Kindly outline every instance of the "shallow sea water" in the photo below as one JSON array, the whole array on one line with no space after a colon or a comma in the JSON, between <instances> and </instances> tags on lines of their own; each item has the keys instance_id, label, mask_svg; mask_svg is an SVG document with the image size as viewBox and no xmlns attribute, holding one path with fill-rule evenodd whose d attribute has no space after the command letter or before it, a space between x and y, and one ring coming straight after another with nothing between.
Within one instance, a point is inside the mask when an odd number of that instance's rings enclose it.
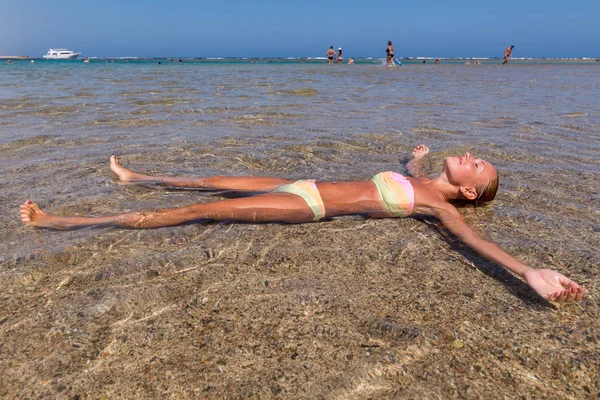
<instances>
[{"instance_id":1,"label":"shallow sea water","mask_svg":"<svg viewBox=\"0 0 600 400\"><path fill-rule=\"evenodd\" d=\"M314 63L110 63L97 61L0 64L0 371L1 397L74 397L90 393L111 398L206 397L373 398L485 398L586 397L600 394L600 296L600 182L600 63L512 63L508 65L409 64L393 70L369 63L338 67ZM469 151L495 165L500 174L500 191L491 206L460 209L471 227L532 267L556 269L581 283L589 292L581 304L556 308L540 300L521 281L444 236L431 220L365 220L355 216L303 225L203 223L153 230L90 229L66 233L25 228L19 220L18 205L30 198L47 211L64 215L104 215L146 208L169 207L218 200L220 195L116 185L109 174L109 156L116 153L125 167L152 175L260 175L328 180L366 179L383 170L402 172L413 148L422 142L432 148L425 169L432 175L440 171L444 157Z\"/></svg>"},{"instance_id":2,"label":"shallow sea water","mask_svg":"<svg viewBox=\"0 0 600 400\"><path fill-rule=\"evenodd\" d=\"M411 65L389 70L377 65L333 66L306 64L154 64L43 62L36 64L18 63L0 66L0 134L3 241L0 250L3 262L27 254L33 250L16 218L17 204L32 198L42 206L59 208L111 198L117 188L111 187L106 163L111 153L120 155L125 165L135 170L169 174L210 175L264 175L338 180L366 178L381 170L405 171L402 166L413 146L425 142L432 150L430 173L439 170L443 157L469 151L494 163L502 176L496 214L536 220L597 236L585 244L597 245L599 199L597 177L600 170L600 96L599 65L541 64L500 65ZM530 202L516 207L513 200L534 195L540 208L532 211ZM138 207L124 200L114 206L115 212ZM49 234L53 247L71 236ZM149 198L144 206L158 206Z\"/></svg>"}]
</instances>

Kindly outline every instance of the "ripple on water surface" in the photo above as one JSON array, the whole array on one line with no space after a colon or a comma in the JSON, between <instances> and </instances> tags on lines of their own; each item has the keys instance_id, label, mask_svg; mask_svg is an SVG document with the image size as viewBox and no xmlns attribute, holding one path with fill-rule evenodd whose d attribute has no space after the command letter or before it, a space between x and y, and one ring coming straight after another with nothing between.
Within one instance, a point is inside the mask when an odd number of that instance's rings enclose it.
<instances>
[{"instance_id":1,"label":"ripple on water surface","mask_svg":"<svg viewBox=\"0 0 600 400\"><path fill-rule=\"evenodd\" d=\"M105 195L105 162L110 153L138 154L156 162L155 170L168 172L184 162L195 163L199 148L213 150L216 157L210 165L184 171L192 174L225 173L286 175L332 179L362 177L387 169L404 170L401 164L414 145L425 142L433 149L428 165L432 174L439 170L444 156L471 150L496 164L503 173L501 183L522 178L533 191L562 180L552 170L599 172L597 134L600 123L598 94L590 80L591 66L520 66L516 69L470 68L460 65L419 66L410 65L394 70L368 65L333 70L312 65L208 66L164 69L148 64L136 66L122 64L111 68L89 69L73 65L39 74L2 70L13 86L0 99L0 117L11 130L4 135L1 151L5 170L29 164L33 171L62 163L91 167L96 173L73 178L66 186L93 186L88 179L103 183L90 193L101 198ZM54 175L55 185L34 191L56 202L71 201L66 192L60 189L67 176ZM4 196L22 197L36 181L33 174ZM568 199L556 195L554 208L569 210ZM592 182L579 192L589 200L597 187ZM70 84L58 93L54 90L56 79L69 79ZM571 152L570 163L559 162L565 151ZM219 146L235 150L220 155ZM171 152L180 158L165 163ZM501 210L504 202L498 200L496 207ZM267 161L276 154L280 161ZM527 207L516 200L516 207ZM548 213L560 221L561 216ZM2 215L11 214L7 207Z\"/></svg>"}]
</instances>

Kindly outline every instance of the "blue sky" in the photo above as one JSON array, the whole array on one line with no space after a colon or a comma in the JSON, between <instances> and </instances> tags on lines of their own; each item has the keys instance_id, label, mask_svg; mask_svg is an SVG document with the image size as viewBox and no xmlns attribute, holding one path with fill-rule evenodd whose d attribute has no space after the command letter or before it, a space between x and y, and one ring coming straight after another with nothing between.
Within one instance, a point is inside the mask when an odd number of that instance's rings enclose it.
<instances>
[{"instance_id":1,"label":"blue sky","mask_svg":"<svg viewBox=\"0 0 600 400\"><path fill-rule=\"evenodd\" d=\"M0 0L0 55L25 55L39 57L52 47L63 47L83 52L82 56L140 56L252 57L323 56L328 46L343 47L345 56L385 56L386 40L392 40L399 56L459 57L463 56L500 57L507 46L515 44L514 57L600 57L600 0L543 1L513 0L496 1L424 0L406 2L400 1L328 0L218 0L214 1L182 0L161 1L149 0Z\"/></svg>"}]
</instances>

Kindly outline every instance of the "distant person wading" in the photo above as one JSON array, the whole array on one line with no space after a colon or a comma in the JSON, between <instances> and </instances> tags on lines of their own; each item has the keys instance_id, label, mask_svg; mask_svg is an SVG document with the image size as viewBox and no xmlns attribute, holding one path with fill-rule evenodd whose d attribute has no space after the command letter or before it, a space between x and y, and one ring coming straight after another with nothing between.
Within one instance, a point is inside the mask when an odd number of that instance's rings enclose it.
<instances>
[{"instance_id":1,"label":"distant person wading","mask_svg":"<svg viewBox=\"0 0 600 400\"><path fill-rule=\"evenodd\" d=\"M394 49L392 43L392 41L388 41L388 45L386 49L386 67L390 65L390 64L395 67L396 65L394 61Z\"/></svg>"},{"instance_id":2,"label":"distant person wading","mask_svg":"<svg viewBox=\"0 0 600 400\"><path fill-rule=\"evenodd\" d=\"M503 65L507 64L512 54L513 48L514 50L514 45L512 45L506 49L504 55L504 62L501 64Z\"/></svg>"},{"instance_id":3,"label":"distant person wading","mask_svg":"<svg viewBox=\"0 0 600 400\"><path fill-rule=\"evenodd\" d=\"M326 54L328 58L328 63L329 65L333 65L334 63L335 52L333 46L330 46L329 50L326 53Z\"/></svg>"}]
</instances>

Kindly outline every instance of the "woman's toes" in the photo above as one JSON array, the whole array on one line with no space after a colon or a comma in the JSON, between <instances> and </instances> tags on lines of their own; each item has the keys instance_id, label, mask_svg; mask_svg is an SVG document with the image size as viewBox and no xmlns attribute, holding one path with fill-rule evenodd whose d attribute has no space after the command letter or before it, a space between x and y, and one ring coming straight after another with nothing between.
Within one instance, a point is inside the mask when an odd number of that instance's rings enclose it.
<instances>
[{"instance_id":1,"label":"woman's toes","mask_svg":"<svg viewBox=\"0 0 600 400\"><path fill-rule=\"evenodd\" d=\"M45 214L39 207L38 205L30 200L28 200L20 206L20 215L23 222L34 223L41 217Z\"/></svg>"},{"instance_id":2,"label":"woman's toes","mask_svg":"<svg viewBox=\"0 0 600 400\"><path fill-rule=\"evenodd\" d=\"M21 205L20 208L20 215L23 222L30 222L31 220L31 205L34 204L30 201L27 201L27 202Z\"/></svg>"}]
</instances>

